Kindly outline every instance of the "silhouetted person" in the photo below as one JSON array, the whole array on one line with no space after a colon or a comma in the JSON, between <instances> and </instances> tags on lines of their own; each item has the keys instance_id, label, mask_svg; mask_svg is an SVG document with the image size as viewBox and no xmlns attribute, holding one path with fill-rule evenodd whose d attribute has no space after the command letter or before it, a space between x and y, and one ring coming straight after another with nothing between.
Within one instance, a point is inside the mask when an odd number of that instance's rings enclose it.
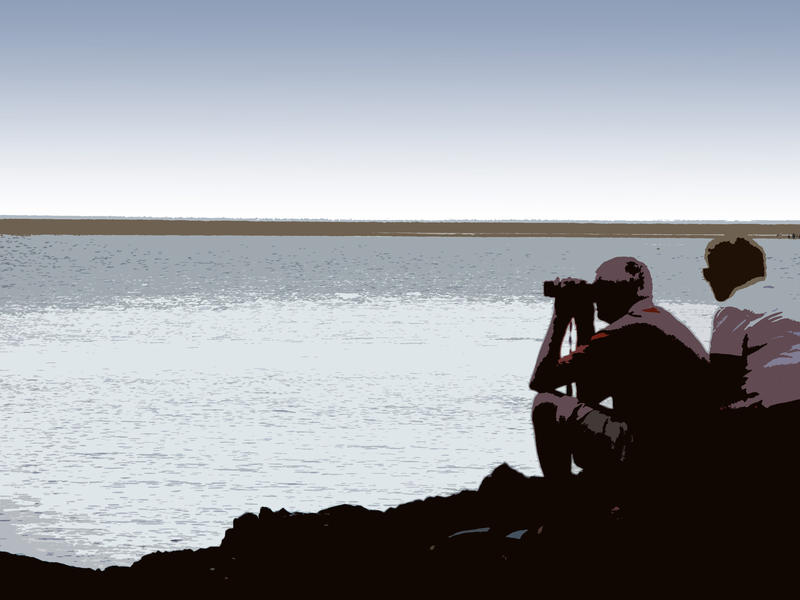
<instances>
[{"instance_id":1,"label":"silhouetted person","mask_svg":"<svg viewBox=\"0 0 800 600\"><path fill-rule=\"evenodd\" d=\"M657 479L661 470L679 471L684 462L681 458L687 431L708 417L709 403L705 388L708 377L708 356L701 344L689 330L666 310L653 305L651 277L648 268L641 262L631 257L618 257L605 262L597 269L594 283L590 287L575 280L559 280L552 320L539 354L530 383L531 389L538 391L533 407L533 423L540 465L546 478L559 480L570 478L571 458L587 472L618 474L622 468L629 476L651 474ZM561 346L569 321L574 318L577 329L577 348L567 356L560 357ZM577 384L577 398L558 393L556 388L573 382ZM610 325L594 334L593 317L595 303L598 317ZM613 409L598 405L607 398L612 398Z\"/></svg>"},{"instance_id":2,"label":"silhouetted person","mask_svg":"<svg viewBox=\"0 0 800 600\"><path fill-rule=\"evenodd\" d=\"M765 254L759 245L748 238L713 240L706 249L707 268L702 271L717 300L723 302L714 317L710 356L713 375L713 389L720 409L718 429L714 430L719 498L717 510L727 521L720 526L721 534L745 545L768 541L772 548L775 537L799 531L796 514L799 499L793 474L800 459L800 448L796 441L800 426L800 322L785 316L780 307L790 305L787 297L782 297L779 289L766 279Z\"/></svg>"},{"instance_id":3,"label":"silhouetted person","mask_svg":"<svg viewBox=\"0 0 800 600\"><path fill-rule=\"evenodd\" d=\"M738 409L753 406L768 407L800 400L800 323L785 316L779 305L787 301L779 296L779 290L764 281L766 276L764 249L751 240L739 237L733 240L727 239L710 242L706 251L707 268L703 269L703 275L710 285L716 299L724 304L715 313L711 343L711 357L717 379L715 385L724 409Z\"/></svg>"}]
</instances>

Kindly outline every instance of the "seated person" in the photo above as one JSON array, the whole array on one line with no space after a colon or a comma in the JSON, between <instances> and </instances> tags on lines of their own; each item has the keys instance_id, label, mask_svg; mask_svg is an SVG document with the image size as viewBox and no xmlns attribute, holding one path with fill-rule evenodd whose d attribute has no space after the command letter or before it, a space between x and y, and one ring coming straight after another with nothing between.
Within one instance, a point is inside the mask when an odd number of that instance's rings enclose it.
<instances>
[{"instance_id":1,"label":"seated person","mask_svg":"<svg viewBox=\"0 0 800 600\"><path fill-rule=\"evenodd\" d=\"M707 268L702 271L717 300L723 303L715 314L710 350L713 368L717 374L717 389L722 395L722 408L732 410L756 406L765 408L800 400L800 323L787 317L777 308L779 304L790 305L787 300L780 298L775 286L765 283L765 261L763 249L751 240L739 237L734 240L725 239L711 242L706 251Z\"/></svg>"},{"instance_id":2,"label":"seated person","mask_svg":"<svg viewBox=\"0 0 800 600\"><path fill-rule=\"evenodd\" d=\"M532 417L539 461L545 477L564 480L571 474L571 456L585 472L619 473L621 465L633 466L638 474L659 468L679 471L684 463L678 454L692 446L683 442L711 411L705 388L708 377L708 355L691 331L667 311L653 304L651 276L645 264L631 257L618 257L605 262L597 269L594 283L590 286L577 280L556 281L554 312L530 381L530 388L539 392L534 401ZM567 326L574 317L577 329L577 349L561 358L561 347ZM577 384L577 398L558 393L555 389L572 382ZM598 317L610 325L595 334L593 322L595 303ZM614 404L610 410L599 404L609 396Z\"/></svg>"},{"instance_id":3,"label":"seated person","mask_svg":"<svg viewBox=\"0 0 800 600\"><path fill-rule=\"evenodd\" d=\"M800 428L800 344L800 322L787 317L778 306L793 306L788 297L781 296L779 288L766 282L765 253L753 240L741 238L711 241L706 251L707 268L702 271L716 298L723 303L714 316L710 353L713 390L720 410L717 425L709 435L710 460L715 467L709 487L715 490L716 535L731 553L768 562L778 557L771 549L783 547L774 541L781 536L793 540L800 532L800 522L794 517L800 497L794 476L800 455L797 433ZM753 547L762 548L756 555L749 551Z\"/></svg>"},{"instance_id":4,"label":"seated person","mask_svg":"<svg viewBox=\"0 0 800 600\"><path fill-rule=\"evenodd\" d=\"M795 468L796 459L800 454L794 440L800 427L800 363L800 322L787 317L777 306L791 306L789 299L780 295L780 290L766 282L765 256L763 249L750 239L740 238L711 241L706 251L707 268L702 271L716 298L722 305L715 314L711 342L711 366L713 374L713 393L717 396L721 414L718 449L723 455L718 462L730 480L744 479L755 485L775 485L783 470Z\"/></svg>"}]
</instances>

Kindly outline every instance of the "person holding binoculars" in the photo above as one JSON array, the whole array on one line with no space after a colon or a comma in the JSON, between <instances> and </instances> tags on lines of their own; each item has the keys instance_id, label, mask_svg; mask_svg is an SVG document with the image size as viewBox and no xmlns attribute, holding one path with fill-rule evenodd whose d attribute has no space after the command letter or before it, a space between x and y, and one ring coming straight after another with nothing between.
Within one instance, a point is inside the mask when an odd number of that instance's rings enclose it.
<instances>
[{"instance_id":1,"label":"person holding binoculars","mask_svg":"<svg viewBox=\"0 0 800 600\"><path fill-rule=\"evenodd\" d=\"M539 463L545 478L564 481L571 478L572 460L587 473L638 476L651 470L680 469L691 447L691 434L702 435L703 418L711 416L706 387L708 379L708 354L690 330L666 310L653 304L651 274L644 263L631 257L617 257L600 264L593 283L573 278L559 279L544 284L544 295L555 299L553 315L528 386L538 392L533 403L532 418ZM577 330L577 348L568 355L561 357L562 343L568 326L573 320ZM556 389L571 384L577 385L577 396L566 395ZM599 319L609 324L596 333L594 327L595 307ZM612 408L599 404L609 398Z\"/></svg>"}]
</instances>

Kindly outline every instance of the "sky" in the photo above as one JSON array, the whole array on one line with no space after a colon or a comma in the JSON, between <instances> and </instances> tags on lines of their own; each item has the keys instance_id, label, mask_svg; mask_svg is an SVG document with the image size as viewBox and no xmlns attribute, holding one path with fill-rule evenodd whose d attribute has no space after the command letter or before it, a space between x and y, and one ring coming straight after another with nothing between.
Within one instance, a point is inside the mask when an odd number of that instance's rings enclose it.
<instances>
[{"instance_id":1,"label":"sky","mask_svg":"<svg viewBox=\"0 0 800 600\"><path fill-rule=\"evenodd\" d=\"M740 220L800 220L800 5L794 2L532 1L322 2L170 1L4 1L0 1L0 215L118 216L291 219Z\"/></svg>"}]
</instances>

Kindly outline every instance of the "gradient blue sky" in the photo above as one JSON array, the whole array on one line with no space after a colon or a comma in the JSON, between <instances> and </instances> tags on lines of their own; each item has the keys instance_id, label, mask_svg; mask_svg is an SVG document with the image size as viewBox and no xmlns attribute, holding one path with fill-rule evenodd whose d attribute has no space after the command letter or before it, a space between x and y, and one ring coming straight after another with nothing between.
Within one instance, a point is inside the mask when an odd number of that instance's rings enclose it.
<instances>
[{"instance_id":1,"label":"gradient blue sky","mask_svg":"<svg viewBox=\"0 0 800 600\"><path fill-rule=\"evenodd\" d=\"M0 214L183 217L401 219L557 219L658 220L666 219L783 220L800 218L800 6L789 2L427 2L149 2L32 1L0 4Z\"/></svg>"}]
</instances>

